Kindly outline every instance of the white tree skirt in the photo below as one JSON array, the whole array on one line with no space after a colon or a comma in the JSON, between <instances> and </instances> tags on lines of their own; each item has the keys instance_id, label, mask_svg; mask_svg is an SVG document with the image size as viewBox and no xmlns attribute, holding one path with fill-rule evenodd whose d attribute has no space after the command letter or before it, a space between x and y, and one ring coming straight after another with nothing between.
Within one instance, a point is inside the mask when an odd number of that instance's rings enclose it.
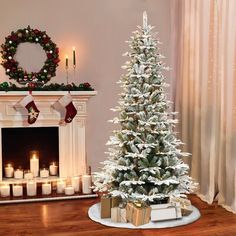
<instances>
[{"instance_id":1,"label":"white tree skirt","mask_svg":"<svg viewBox=\"0 0 236 236\"><path fill-rule=\"evenodd\" d=\"M122 228L139 229L162 228L166 228L179 226L189 224L199 219L201 215L199 211L196 207L192 206L193 210L193 211L189 216L185 216L180 219L157 222L151 222L151 221L147 224L136 227L130 223L118 223L112 222L110 218L102 219L101 220L100 213L100 203L97 203L90 207L88 213L89 217L94 221L102 224L107 226L114 227Z\"/></svg>"}]
</instances>

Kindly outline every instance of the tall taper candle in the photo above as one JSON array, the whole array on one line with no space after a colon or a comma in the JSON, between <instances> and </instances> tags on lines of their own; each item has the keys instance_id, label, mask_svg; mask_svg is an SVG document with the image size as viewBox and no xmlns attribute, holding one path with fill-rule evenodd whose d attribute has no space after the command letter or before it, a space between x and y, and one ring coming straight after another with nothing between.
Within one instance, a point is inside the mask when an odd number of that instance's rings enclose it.
<instances>
[{"instance_id":1,"label":"tall taper candle","mask_svg":"<svg viewBox=\"0 0 236 236\"><path fill-rule=\"evenodd\" d=\"M68 56L66 54L66 69L68 69Z\"/></svg>"},{"instance_id":2,"label":"tall taper candle","mask_svg":"<svg viewBox=\"0 0 236 236\"><path fill-rule=\"evenodd\" d=\"M76 60L75 47L73 47L73 66L75 69L76 65Z\"/></svg>"}]
</instances>

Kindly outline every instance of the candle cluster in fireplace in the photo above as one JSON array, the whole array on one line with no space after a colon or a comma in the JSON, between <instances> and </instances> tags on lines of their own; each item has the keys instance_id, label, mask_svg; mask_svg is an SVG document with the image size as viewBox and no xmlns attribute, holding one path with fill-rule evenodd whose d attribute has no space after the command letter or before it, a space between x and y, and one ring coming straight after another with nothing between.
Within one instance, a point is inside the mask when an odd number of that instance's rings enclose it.
<instances>
[{"instance_id":1,"label":"candle cluster in fireplace","mask_svg":"<svg viewBox=\"0 0 236 236\"><path fill-rule=\"evenodd\" d=\"M35 197L40 195L45 196L57 196L63 195L70 196L76 194L92 194L92 179L91 175L80 175L82 176L77 176L64 179L56 179L58 180L40 182L35 178L30 179L25 183L21 182L17 182L13 184L3 183L0 187L0 194L1 198L11 197L16 198L21 197Z\"/></svg>"},{"instance_id":2,"label":"candle cluster in fireplace","mask_svg":"<svg viewBox=\"0 0 236 236\"><path fill-rule=\"evenodd\" d=\"M56 162L52 162L47 169L45 166L41 168L38 167L40 167L39 158L39 151L35 150L34 151L30 151L30 169L23 170L23 169L19 167L20 168L15 169L11 163L6 164L4 168L4 176L5 178L24 179L31 179L34 177L48 178L50 176L58 176L58 166Z\"/></svg>"},{"instance_id":3,"label":"candle cluster in fireplace","mask_svg":"<svg viewBox=\"0 0 236 236\"><path fill-rule=\"evenodd\" d=\"M59 175L58 170L58 166L56 162L51 163L48 168L40 168L39 155L39 151L35 150L30 151L30 170L24 170L20 168L14 169L13 164L7 164L4 168L5 174L4 178L10 178L10 183L8 180L4 181L0 184L0 197L2 198L11 197L15 198L20 197L27 198L41 196L39 195L45 196L66 195L68 196L76 194L92 194L92 183L91 168L89 168L89 174L81 175L62 179L58 177Z\"/></svg>"}]
</instances>

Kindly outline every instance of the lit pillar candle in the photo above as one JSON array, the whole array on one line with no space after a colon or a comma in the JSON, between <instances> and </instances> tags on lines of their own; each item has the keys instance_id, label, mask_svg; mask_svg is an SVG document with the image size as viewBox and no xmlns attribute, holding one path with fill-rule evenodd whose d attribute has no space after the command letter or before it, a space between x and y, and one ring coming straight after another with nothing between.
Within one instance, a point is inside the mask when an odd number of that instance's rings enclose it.
<instances>
[{"instance_id":1,"label":"lit pillar candle","mask_svg":"<svg viewBox=\"0 0 236 236\"><path fill-rule=\"evenodd\" d=\"M31 154L30 157L31 155L30 162L30 169L34 176L35 177L37 177L39 174L39 160L38 151L31 151L30 154Z\"/></svg>"},{"instance_id":2,"label":"lit pillar candle","mask_svg":"<svg viewBox=\"0 0 236 236\"><path fill-rule=\"evenodd\" d=\"M21 169L16 169L14 172L14 178L17 179L23 179L24 175L23 170Z\"/></svg>"},{"instance_id":3,"label":"lit pillar candle","mask_svg":"<svg viewBox=\"0 0 236 236\"><path fill-rule=\"evenodd\" d=\"M17 185L13 185L12 189L13 193L14 198L15 197L19 197L23 196L23 186L18 184Z\"/></svg>"},{"instance_id":4,"label":"lit pillar candle","mask_svg":"<svg viewBox=\"0 0 236 236\"><path fill-rule=\"evenodd\" d=\"M72 182L72 186L74 187L75 192L80 192L81 190L81 177L77 176L75 177L73 177L71 181Z\"/></svg>"},{"instance_id":5,"label":"lit pillar candle","mask_svg":"<svg viewBox=\"0 0 236 236\"><path fill-rule=\"evenodd\" d=\"M28 180L27 185L26 183L27 192L27 196L36 196L37 192L37 184L35 180Z\"/></svg>"},{"instance_id":6,"label":"lit pillar candle","mask_svg":"<svg viewBox=\"0 0 236 236\"><path fill-rule=\"evenodd\" d=\"M75 47L73 47L73 66L75 69L76 65L76 60Z\"/></svg>"},{"instance_id":7,"label":"lit pillar candle","mask_svg":"<svg viewBox=\"0 0 236 236\"><path fill-rule=\"evenodd\" d=\"M7 164L4 169L5 171L5 177L8 178L12 178L14 173L14 169L12 165L11 164Z\"/></svg>"},{"instance_id":8,"label":"lit pillar candle","mask_svg":"<svg viewBox=\"0 0 236 236\"><path fill-rule=\"evenodd\" d=\"M57 182L57 193L60 194L64 193L65 192L65 188L66 184L64 180L60 180L58 181Z\"/></svg>"},{"instance_id":9,"label":"lit pillar candle","mask_svg":"<svg viewBox=\"0 0 236 236\"><path fill-rule=\"evenodd\" d=\"M42 195L50 195L51 193L51 183L43 183L42 186Z\"/></svg>"},{"instance_id":10,"label":"lit pillar candle","mask_svg":"<svg viewBox=\"0 0 236 236\"><path fill-rule=\"evenodd\" d=\"M68 69L68 56L66 54L66 69Z\"/></svg>"},{"instance_id":11,"label":"lit pillar candle","mask_svg":"<svg viewBox=\"0 0 236 236\"><path fill-rule=\"evenodd\" d=\"M90 175L83 175L82 178L82 191L84 194L88 194L92 193L91 187L92 183L92 176Z\"/></svg>"},{"instance_id":12,"label":"lit pillar candle","mask_svg":"<svg viewBox=\"0 0 236 236\"><path fill-rule=\"evenodd\" d=\"M34 177L32 172L29 170L25 170L24 173L24 179L32 179Z\"/></svg>"},{"instance_id":13,"label":"lit pillar candle","mask_svg":"<svg viewBox=\"0 0 236 236\"><path fill-rule=\"evenodd\" d=\"M1 186L0 187L0 191L1 197L9 197L10 195L10 188L9 184L5 184Z\"/></svg>"},{"instance_id":14,"label":"lit pillar candle","mask_svg":"<svg viewBox=\"0 0 236 236\"><path fill-rule=\"evenodd\" d=\"M49 177L49 170L45 168L44 168L40 170L40 176L41 178L45 178Z\"/></svg>"},{"instance_id":15,"label":"lit pillar candle","mask_svg":"<svg viewBox=\"0 0 236 236\"><path fill-rule=\"evenodd\" d=\"M49 172L51 176L55 176L58 175L58 164L57 166L55 162L51 163L53 164L50 164L49 168Z\"/></svg>"},{"instance_id":16,"label":"lit pillar candle","mask_svg":"<svg viewBox=\"0 0 236 236\"><path fill-rule=\"evenodd\" d=\"M73 186L66 186L65 189L65 195L73 195L75 193L74 188Z\"/></svg>"}]
</instances>

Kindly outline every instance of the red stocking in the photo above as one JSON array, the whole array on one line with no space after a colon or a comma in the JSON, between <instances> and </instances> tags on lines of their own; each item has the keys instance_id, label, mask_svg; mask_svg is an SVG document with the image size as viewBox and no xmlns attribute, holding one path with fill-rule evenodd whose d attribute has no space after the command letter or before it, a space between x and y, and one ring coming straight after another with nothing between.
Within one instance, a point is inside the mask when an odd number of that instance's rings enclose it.
<instances>
[{"instance_id":1,"label":"red stocking","mask_svg":"<svg viewBox=\"0 0 236 236\"><path fill-rule=\"evenodd\" d=\"M72 122L73 118L76 116L77 112L76 108L75 107L72 102L72 98L70 94L68 92L68 94L59 99L59 101L58 101L66 110L66 114L64 119L66 123L68 123Z\"/></svg>"},{"instance_id":2,"label":"red stocking","mask_svg":"<svg viewBox=\"0 0 236 236\"><path fill-rule=\"evenodd\" d=\"M35 123L38 117L40 111L39 111L34 102L34 100L32 96L33 95L28 95L22 99L19 103L28 110L28 123L31 124Z\"/></svg>"}]
</instances>

